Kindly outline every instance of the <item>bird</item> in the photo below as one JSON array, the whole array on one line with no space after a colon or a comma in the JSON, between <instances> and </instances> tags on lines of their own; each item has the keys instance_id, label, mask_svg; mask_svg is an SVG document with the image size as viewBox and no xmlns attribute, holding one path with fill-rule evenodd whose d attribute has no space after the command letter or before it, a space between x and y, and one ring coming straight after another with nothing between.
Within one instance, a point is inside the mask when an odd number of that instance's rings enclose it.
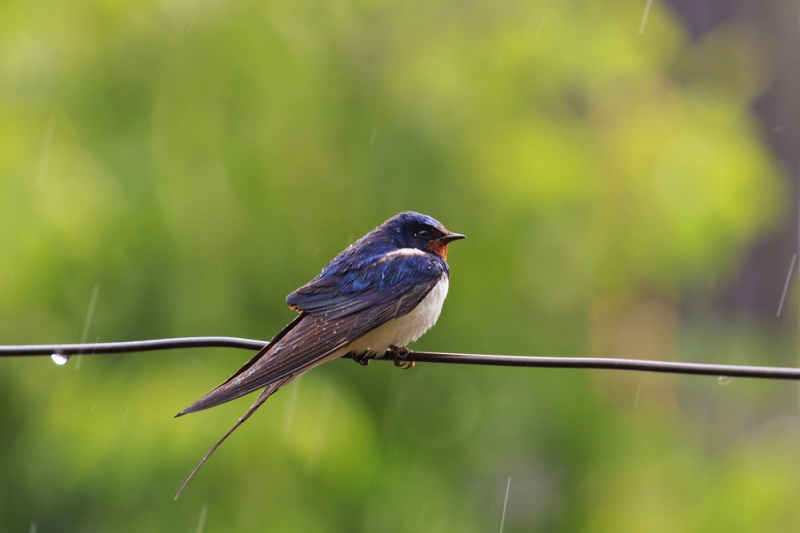
<instances>
[{"instance_id":1,"label":"bird","mask_svg":"<svg viewBox=\"0 0 800 533\"><path fill-rule=\"evenodd\" d=\"M288 295L285 303L299 314L232 376L179 413L176 417L210 408L259 390L260 394L254 403L194 467L173 496L177 499L190 480L216 449L275 392L304 373L325 362L347 355L363 365L389 352L393 354L395 365L404 369L414 365L402 360L408 352L406 345L418 339L436 323L448 291L450 271L447 261L448 244L466 236L448 230L433 217L408 210L392 217L356 241L327 264L316 278Z\"/></svg>"}]
</instances>

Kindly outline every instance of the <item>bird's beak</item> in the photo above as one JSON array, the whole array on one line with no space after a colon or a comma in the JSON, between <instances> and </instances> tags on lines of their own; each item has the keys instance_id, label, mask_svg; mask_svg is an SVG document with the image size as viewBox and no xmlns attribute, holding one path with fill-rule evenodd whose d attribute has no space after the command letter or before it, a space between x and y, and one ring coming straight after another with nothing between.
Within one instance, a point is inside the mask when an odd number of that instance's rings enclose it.
<instances>
[{"instance_id":1,"label":"bird's beak","mask_svg":"<svg viewBox=\"0 0 800 533\"><path fill-rule=\"evenodd\" d=\"M466 237L465 235L456 233L448 233L450 234L444 236L439 239L438 240L445 243L449 243L456 240L465 239Z\"/></svg>"}]
</instances>

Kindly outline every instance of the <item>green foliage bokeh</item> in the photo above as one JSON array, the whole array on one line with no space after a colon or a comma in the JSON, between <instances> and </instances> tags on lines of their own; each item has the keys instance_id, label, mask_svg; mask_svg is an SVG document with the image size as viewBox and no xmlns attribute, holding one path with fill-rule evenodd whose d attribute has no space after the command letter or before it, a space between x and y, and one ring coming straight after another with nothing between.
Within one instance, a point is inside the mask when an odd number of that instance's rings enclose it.
<instances>
[{"instance_id":1,"label":"green foliage bokeh","mask_svg":"<svg viewBox=\"0 0 800 533\"><path fill-rule=\"evenodd\" d=\"M717 279L721 287L737 273L747 247L772 229L786 208L781 171L763 145L748 105L771 82L771 66L752 35L725 24L699 42L690 42L671 13L656 1L640 34L644 1L495 2L125 1L38 2L4 1L0 15L0 344L79 342L95 286L99 295L87 333L88 342L215 334L268 338L293 317L283 298L360 235L401 210L423 211L470 238L451 247L452 282L440 323L415 346L445 351L545 355L607 355L699 360L718 350L751 364L787 364L764 353L784 345L756 327L709 321L693 326L680 308L682 294ZM198 458L245 411L248 399L175 421L171 416L226 377L248 357L236 351L198 350L189 352L77 358L61 369L42 359L0 361L0 519L4 531L196 531L202 514L206 531L477 532L499 528L507 478L512 477L504 531L787 531L799 527L797 427L784 420L794 403L791 386L560 371L420 366L406 373L377 362L364 369L340 360L319 368L274 397L211 458L176 504L169 495Z\"/></svg>"}]
</instances>

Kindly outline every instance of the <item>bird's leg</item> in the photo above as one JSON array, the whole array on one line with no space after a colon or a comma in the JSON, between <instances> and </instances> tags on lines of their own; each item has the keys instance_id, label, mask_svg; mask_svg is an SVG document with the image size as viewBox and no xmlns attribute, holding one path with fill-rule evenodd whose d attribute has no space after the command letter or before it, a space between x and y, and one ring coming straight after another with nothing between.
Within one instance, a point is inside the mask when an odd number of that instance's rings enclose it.
<instances>
[{"instance_id":1,"label":"bird's leg","mask_svg":"<svg viewBox=\"0 0 800 533\"><path fill-rule=\"evenodd\" d=\"M390 345L389 349L392 353L394 358L394 365L399 368L403 369L407 369L411 368L416 364L412 361L406 361L405 358L409 352L408 348Z\"/></svg>"},{"instance_id":2,"label":"bird's leg","mask_svg":"<svg viewBox=\"0 0 800 533\"><path fill-rule=\"evenodd\" d=\"M359 364L363 366L367 366L369 363L368 353L358 354L352 351L351 355L352 359Z\"/></svg>"}]
</instances>

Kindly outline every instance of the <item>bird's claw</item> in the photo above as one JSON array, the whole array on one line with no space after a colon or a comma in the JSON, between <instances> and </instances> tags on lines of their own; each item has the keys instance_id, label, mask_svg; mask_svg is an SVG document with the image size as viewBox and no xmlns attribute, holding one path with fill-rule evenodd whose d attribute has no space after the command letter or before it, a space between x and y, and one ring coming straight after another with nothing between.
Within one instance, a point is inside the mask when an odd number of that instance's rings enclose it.
<instances>
[{"instance_id":1,"label":"bird's claw","mask_svg":"<svg viewBox=\"0 0 800 533\"><path fill-rule=\"evenodd\" d=\"M394 361L394 365L399 368L404 369L408 369L412 368L416 364L412 361L408 361L404 359L410 351L404 347L391 346L389 348L393 355Z\"/></svg>"},{"instance_id":2,"label":"bird's claw","mask_svg":"<svg viewBox=\"0 0 800 533\"><path fill-rule=\"evenodd\" d=\"M351 355L352 359L360 365L362 366L366 366L368 365L370 361L366 354L362 354L360 355L353 353Z\"/></svg>"}]
</instances>

